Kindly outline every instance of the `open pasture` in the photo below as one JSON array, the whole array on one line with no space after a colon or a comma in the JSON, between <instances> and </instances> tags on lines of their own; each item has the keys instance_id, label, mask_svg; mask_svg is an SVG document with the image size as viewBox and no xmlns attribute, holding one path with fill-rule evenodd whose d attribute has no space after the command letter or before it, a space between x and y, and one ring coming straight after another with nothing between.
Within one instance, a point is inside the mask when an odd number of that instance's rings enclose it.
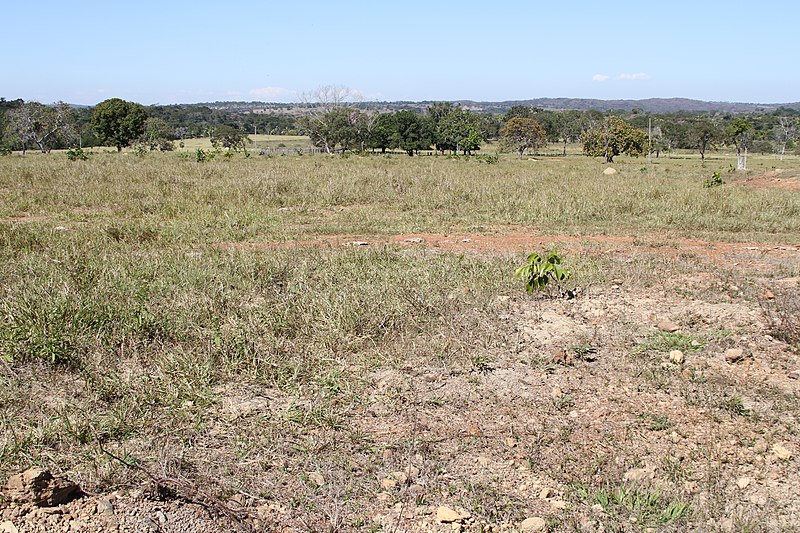
<instances>
[{"instance_id":1,"label":"open pasture","mask_svg":"<svg viewBox=\"0 0 800 533\"><path fill-rule=\"evenodd\" d=\"M748 172L728 172L736 157L715 154L704 164L692 155L647 160L621 157L611 165L576 155L490 161L477 158L287 154L195 162L189 140L181 153L94 153L88 161L70 162L61 154L0 157L0 474L41 464L78 482L87 494L63 512L98 530L149 531L151 518L163 531L223 529L365 531L569 531L794 531L800 528L797 436L800 422L800 195L799 158L750 157ZM577 297L527 293L512 274L530 252L557 247L574 276L565 284ZM6 506L2 517L44 532L51 517L35 509L13 517ZM118 511L114 518L86 511L109 497ZM305 142L254 135L259 146ZM703 187L715 171L726 184Z\"/></svg>"}]
</instances>

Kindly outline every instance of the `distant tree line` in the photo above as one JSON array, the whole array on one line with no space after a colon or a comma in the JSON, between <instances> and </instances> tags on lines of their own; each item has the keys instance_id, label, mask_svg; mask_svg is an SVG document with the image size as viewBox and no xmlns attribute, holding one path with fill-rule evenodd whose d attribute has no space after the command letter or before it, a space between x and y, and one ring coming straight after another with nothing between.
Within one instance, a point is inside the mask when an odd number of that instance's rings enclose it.
<instances>
[{"instance_id":1,"label":"distant tree line","mask_svg":"<svg viewBox=\"0 0 800 533\"><path fill-rule=\"evenodd\" d=\"M564 155L568 144L580 143L585 154L611 162L618 154L658 156L679 149L697 151L704 160L708 151L724 147L737 151L739 168L745 168L747 153L774 153L780 156L799 151L800 111L782 107L769 113L685 113L649 114L641 111L549 110L525 106L513 106L503 114L476 113L453 103L433 102L422 112L411 110L380 112L362 109L350 103L334 89L315 93L313 100L305 104L299 117L286 113L258 113L216 109L203 105L144 106L116 98L109 99L93 107L70 106L61 102L51 105L0 98L0 152L35 149L45 152L55 148L108 145L121 149L132 144L151 150L169 150L185 138L208 137L215 146L236 149L243 147L247 134L307 134L315 145L330 153L347 151L366 152L402 151L412 156L422 151L471 155L487 141L497 141L497 149L523 156L556 143Z\"/></svg>"}]
</instances>

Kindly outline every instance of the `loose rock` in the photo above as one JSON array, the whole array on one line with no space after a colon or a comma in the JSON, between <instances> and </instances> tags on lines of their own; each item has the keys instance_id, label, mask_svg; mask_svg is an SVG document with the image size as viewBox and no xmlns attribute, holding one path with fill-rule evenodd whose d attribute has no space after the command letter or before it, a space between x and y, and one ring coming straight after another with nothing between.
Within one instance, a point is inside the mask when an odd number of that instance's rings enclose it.
<instances>
[{"instance_id":1,"label":"loose rock","mask_svg":"<svg viewBox=\"0 0 800 533\"><path fill-rule=\"evenodd\" d=\"M531 517L524 520L519 526L519 530L522 532L534 532L545 531L547 527L547 522L543 518L539 517Z\"/></svg>"},{"instance_id":2,"label":"loose rock","mask_svg":"<svg viewBox=\"0 0 800 533\"><path fill-rule=\"evenodd\" d=\"M673 333L680 330L680 326L673 322L667 319L665 319L658 322L656 326L659 330L669 333Z\"/></svg>"},{"instance_id":3,"label":"loose rock","mask_svg":"<svg viewBox=\"0 0 800 533\"><path fill-rule=\"evenodd\" d=\"M669 352L669 360L674 363L679 364L683 364L685 360L685 354L680 350L673 350Z\"/></svg>"},{"instance_id":4,"label":"loose rock","mask_svg":"<svg viewBox=\"0 0 800 533\"><path fill-rule=\"evenodd\" d=\"M732 348L725 351L724 356L726 361L731 364L734 364L743 360L744 358L744 350L741 348Z\"/></svg>"},{"instance_id":5,"label":"loose rock","mask_svg":"<svg viewBox=\"0 0 800 533\"><path fill-rule=\"evenodd\" d=\"M52 507L66 503L81 495L80 487L76 484L61 476L53 476L48 470L40 468L32 468L10 477L4 489L8 501L24 504L29 503L41 507Z\"/></svg>"},{"instance_id":6,"label":"loose rock","mask_svg":"<svg viewBox=\"0 0 800 533\"><path fill-rule=\"evenodd\" d=\"M787 460L791 459L793 455L791 451L779 444L775 444L772 448L773 453L775 454L778 459L783 460Z\"/></svg>"},{"instance_id":7,"label":"loose rock","mask_svg":"<svg viewBox=\"0 0 800 533\"><path fill-rule=\"evenodd\" d=\"M309 474L308 472L308 477L313 483L319 487L321 487L325 485L325 479L323 475L317 472L310 472Z\"/></svg>"},{"instance_id":8,"label":"loose rock","mask_svg":"<svg viewBox=\"0 0 800 533\"><path fill-rule=\"evenodd\" d=\"M611 167L607 167L603 172L604 175L613 175L617 173L617 170Z\"/></svg>"},{"instance_id":9,"label":"loose rock","mask_svg":"<svg viewBox=\"0 0 800 533\"><path fill-rule=\"evenodd\" d=\"M468 518L472 515L465 511L457 511L444 506L438 506L436 514L436 520L440 523L448 523L459 522Z\"/></svg>"},{"instance_id":10,"label":"loose rock","mask_svg":"<svg viewBox=\"0 0 800 533\"><path fill-rule=\"evenodd\" d=\"M646 468L639 468L637 469L632 469L626 472L623 477L626 481L633 482L640 482L645 480L654 478L654 470Z\"/></svg>"}]
</instances>

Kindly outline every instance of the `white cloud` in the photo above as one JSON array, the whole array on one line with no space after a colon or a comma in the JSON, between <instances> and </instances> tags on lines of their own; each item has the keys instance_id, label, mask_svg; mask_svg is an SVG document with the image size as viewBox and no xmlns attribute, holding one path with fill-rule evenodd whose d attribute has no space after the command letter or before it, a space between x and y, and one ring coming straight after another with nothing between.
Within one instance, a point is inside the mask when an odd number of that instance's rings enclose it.
<instances>
[{"instance_id":1,"label":"white cloud","mask_svg":"<svg viewBox=\"0 0 800 533\"><path fill-rule=\"evenodd\" d=\"M642 72L637 73L624 73L619 75L618 78L620 80L630 80L635 81L646 80L650 79L650 76Z\"/></svg>"},{"instance_id":2,"label":"white cloud","mask_svg":"<svg viewBox=\"0 0 800 533\"><path fill-rule=\"evenodd\" d=\"M610 76L602 74L595 74L592 78L593 81L598 82L602 82L606 81L610 79Z\"/></svg>"},{"instance_id":3,"label":"white cloud","mask_svg":"<svg viewBox=\"0 0 800 533\"><path fill-rule=\"evenodd\" d=\"M297 94L296 92L285 88L269 86L267 87L252 89L247 92L250 96L267 101L284 101L296 99Z\"/></svg>"}]
</instances>

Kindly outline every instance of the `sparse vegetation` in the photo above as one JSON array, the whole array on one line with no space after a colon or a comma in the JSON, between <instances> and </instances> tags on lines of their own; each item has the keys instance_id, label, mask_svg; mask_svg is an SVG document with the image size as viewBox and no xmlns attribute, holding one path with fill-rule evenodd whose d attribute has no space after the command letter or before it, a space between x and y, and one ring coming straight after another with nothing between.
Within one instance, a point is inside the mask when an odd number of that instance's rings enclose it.
<instances>
[{"instance_id":1,"label":"sparse vegetation","mask_svg":"<svg viewBox=\"0 0 800 533\"><path fill-rule=\"evenodd\" d=\"M184 155L155 151L142 158L98 151L80 165L50 154L0 158L0 472L4 476L39 463L69 474L92 494L127 489L151 483L133 464L178 480L161 497L189 498L199 488L238 512L257 529L392 530L399 522L451 530L434 520L439 505L467 511L464 528L517 527L526 517L542 516L550 529L684 530L763 523L766 530L793 530L797 519L781 504L797 484L791 472L797 458L773 460L775 443L794 453L798 411L794 372L798 257L800 199L790 189L751 189L738 182L710 191L697 186L707 174L697 153L658 162L643 176L638 163L624 156L615 159L619 174L607 178L571 144L569 155L532 162L501 155L489 166L473 158L298 155L216 158L208 140L186 140ZM564 256L581 290L572 298L526 298L511 273L525 260L521 250L542 249L548 242L560 250L529 255L521 278L535 290L566 282ZM773 159L750 157L752 172L770 171ZM746 346L749 360L725 359L727 349ZM653 326L667 316L681 325L671 334ZM262 142L297 147L306 140L258 138ZM666 360L671 349L686 352L682 366ZM754 298L765 284L774 288L771 297Z\"/></svg>"}]
</instances>

